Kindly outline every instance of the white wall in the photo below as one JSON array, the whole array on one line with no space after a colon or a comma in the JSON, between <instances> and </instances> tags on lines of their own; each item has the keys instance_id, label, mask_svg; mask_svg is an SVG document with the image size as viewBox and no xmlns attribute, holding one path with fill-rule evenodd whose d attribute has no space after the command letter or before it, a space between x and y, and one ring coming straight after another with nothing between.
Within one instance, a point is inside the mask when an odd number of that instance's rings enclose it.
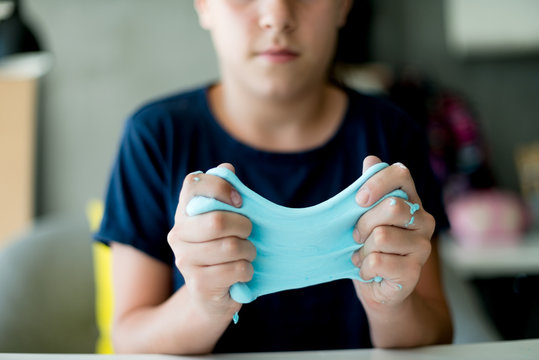
<instances>
[{"instance_id":1,"label":"white wall","mask_svg":"<svg viewBox=\"0 0 539 360\"><path fill-rule=\"evenodd\" d=\"M487 55L505 55L535 53L539 52L539 22L537 22L537 14L539 14L539 2L535 0L445 0L445 21L447 29L447 36L451 50L462 56Z\"/></svg>"},{"instance_id":2,"label":"white wall","mask_svg":"<svg viewBox=\"0 0 539 360\"><path fill-rule=\"evenodd\" d=\"M102 196L124 122L126 116L142 103L155 97L210 81L217 77L217 69L209 35L199 27L192 0L26 0L25 12L40 33L45 44L55 57L54 69L43 80L39 136L40 148L37 184L39 213L82 211L89 199Z\"/></svg>"}]
</instances>

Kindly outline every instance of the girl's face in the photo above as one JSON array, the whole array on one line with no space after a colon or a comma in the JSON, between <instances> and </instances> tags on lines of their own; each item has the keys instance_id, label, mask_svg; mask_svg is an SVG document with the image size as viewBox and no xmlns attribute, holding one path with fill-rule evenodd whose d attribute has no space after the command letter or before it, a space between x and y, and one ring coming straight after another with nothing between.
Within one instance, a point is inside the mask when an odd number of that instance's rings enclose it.
<instances>
[{"instance_id":1,"label":"girl's face","mask_svg":"<svg viewBox=\"0 0 539 360\"><path fill-rule=\"evenodd\" d=\"M232 82L258 94L264 96L287 98L300 91L319 85L326 80L329 65L334 54L338 30L344 23L352 0L195 0L201 24L204 28L210 31L218 57L223 82Z\"/></svg>"}]
</instances>

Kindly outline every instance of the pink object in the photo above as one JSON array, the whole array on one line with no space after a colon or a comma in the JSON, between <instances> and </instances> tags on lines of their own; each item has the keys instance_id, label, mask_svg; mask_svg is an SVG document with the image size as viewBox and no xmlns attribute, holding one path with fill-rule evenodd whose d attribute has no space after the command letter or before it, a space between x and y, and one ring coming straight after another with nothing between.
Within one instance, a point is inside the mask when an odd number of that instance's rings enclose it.
<instances>
[{"instance_id":1,"label":"pink object","mask_svg":"<svg viewBox=\"0 0 539 360\"><path fill-rule=\"evenodd\" d=\"M474 246L490 244L514 244L520 241L529 223L529 213L523 201L516 195L511 192L491 189L471 192L461 196L448 203L446 208L451 225L451 232L457 242L465 246Z\"/></svg>"}]
</instances>

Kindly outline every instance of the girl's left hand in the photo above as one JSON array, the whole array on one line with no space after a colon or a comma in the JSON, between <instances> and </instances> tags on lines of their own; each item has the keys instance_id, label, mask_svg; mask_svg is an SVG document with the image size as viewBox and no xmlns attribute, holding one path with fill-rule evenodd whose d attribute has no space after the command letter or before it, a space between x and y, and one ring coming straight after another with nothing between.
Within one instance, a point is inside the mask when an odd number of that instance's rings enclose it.
<instances>
[{"instance_id":1,"label":"girl's left hand","mask_svg":"<svg viewBox=\"0 0 539 360\"><path fill-rule=\"evenodd\" d=\"M406 192L409 198L407 202L400 198L387 198L362 216L357 223L354 235L355 241L365 245L352 256L353 263L360 268L360 274L363 279L371 279L378 276L384 279L380 282L372 282L366 283L354 280L356 291L366 310L399 305L412 294L419 280L422 268L429 257L431 250L431 238L434 231L435 219L423 209L412 178L408 169L403 164L397 163L382 170L369 179L358 191L355 201L362 207L370 206L386 194L396 189L401 189ZM364 159L363 172L371 166L382 161L374 155ZM410 203L420 205L419 209L412 215Z\"/></svg>"}]
</instances>

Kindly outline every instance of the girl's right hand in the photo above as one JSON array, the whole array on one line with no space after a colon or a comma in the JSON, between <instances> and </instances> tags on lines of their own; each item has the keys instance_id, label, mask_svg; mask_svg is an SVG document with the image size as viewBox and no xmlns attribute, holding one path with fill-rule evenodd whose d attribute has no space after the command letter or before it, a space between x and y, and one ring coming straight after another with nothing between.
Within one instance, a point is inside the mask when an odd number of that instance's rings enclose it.
<instances>
[{"instance_id":1,"label":"girl's right hand","mask_svg":"<svg viewBox=\"0 0 539 360\"><path fill-rule=\"evenodd\" d=\"M237 282L247 282L251 280L253 275L253 268L251 263L256 256L256 250L253 244L247 239L252 229L252 225L249 219L239 214L225 211L214 211L194 216L187 216L186 211L186 206L193 197L198 195L213 198L236 207L241 207L242 200L238 192L225 180L218 177L201 173L194 173L186 176L183 184L175 217L175 224L168 236L168 242L175 255L175 263L185 280L185 286L195 304L201 307L201 310L210 316L226 316L230 320L234 314L241 308L241 304L237 303L230 298L229 291L230 286ZM229 164L220 164L222 166L234 171L234 167Z\"/></svg>"}]
</instances>

